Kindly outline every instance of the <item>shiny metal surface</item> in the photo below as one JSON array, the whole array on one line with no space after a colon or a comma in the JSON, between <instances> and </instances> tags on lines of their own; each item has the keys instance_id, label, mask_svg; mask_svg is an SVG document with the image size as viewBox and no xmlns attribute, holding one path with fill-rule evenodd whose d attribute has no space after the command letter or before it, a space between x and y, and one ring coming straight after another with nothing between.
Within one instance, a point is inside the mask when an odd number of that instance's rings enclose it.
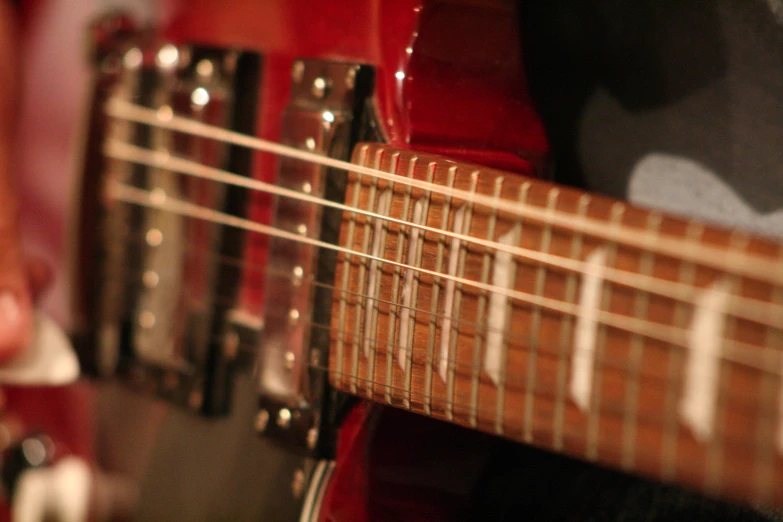
<instances>
[{"instance_id":1,"label":"shiny metal surface","mask_svg":"<svg viewBox=\"0 0 783 522\"><path fill-rule=\"evenodd\" d=\"M317 290L313 285L317 278L320 265L328 262L316 248L286 240L273 240L270 247L266 297L267 301L264 331L258 346L258 381L261 410L276 422L265 422L259 431L310 454L316 449L321 421L321 401L326 386L322 369L311 363L320 359L319 352L327 350L321 339L313 336L313 324L319 322L315 303ZM282 126L282 143L346 160L356 139L354 121L364 108L367 86L357 90L355 79L360 70L367 77L369 70L354 64L300 60L292 66L292 89ZM344 172L329 171L323 167L289 159L281 159L277 185L320 197L343 197L339 186L345 176ZM277 199L273 219L276 227L310 238L335 241L337 237L325 239L322 227L324 212L321 207L305 202L283 197Z\"/></svg>"}]
</instances>

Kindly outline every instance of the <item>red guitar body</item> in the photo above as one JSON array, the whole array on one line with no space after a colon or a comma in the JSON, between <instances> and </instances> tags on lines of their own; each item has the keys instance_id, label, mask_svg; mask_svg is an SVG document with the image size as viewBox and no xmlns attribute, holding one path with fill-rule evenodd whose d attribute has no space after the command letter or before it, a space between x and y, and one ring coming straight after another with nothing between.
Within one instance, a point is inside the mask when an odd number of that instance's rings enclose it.
<instances>
[{"instance_id":1,"label":"red guitar body","mask_svg":"<svg viewBox=\"0 0 783 522\"><path fill-rule=\"evenodd\" d=\"M281 117L289 96L291 66L297 57L365 63L376 67L376 103L385 136L390 143L467 160L537 177L546 167L547 141L528 94L523 66L517 14L507 2L424 1L420 0L316 3L301 1L242 2L227 9L222 2L199 0L190 4L172 26L168 36L176 41L255 49L265 54L267 82L262 97L258 135L277 142ZM372 521L445 522L460 519L470 507L472 494L495 441L488 437L408 414L362 404L354 409L345 421L339 438L337 466L320 513L320 522L357 522ZM251 310L263 302L263 277L247 273L243 297ZM257 163L256 178L274 181L267 173L276 172L273 157ZM253 209L253 219L269 220L269 209L261 201ZM263 243L247 254L251 259L265 259Z\"/></svg>"},{"instance_id":2,"label":"red guitar body","mask_svg":"<svg viewBox=\"0 0 783 522\"><path fill-rule=\"evenodd\" d=\"M526 87L517 15L508 1L392 0L312 2L307 0L230 1L195 0L169 6L162 37L170 42L254 50L264 55L263 88L259 98L256 135L278 142L282 117L291 89L291 66L297 58L354 62L374 66L376 74L375 105L383 136L392 144L468 160L536 177L546 170L548 145ZM406 521L446 521L458 519L469 507L471 495L496 439L406 414L360 405L349 414L339 437L337 465L319 516L323 522ZM147 404L124 390L102 386L95 392L105 420L98 429L99 462L109 460L108 466L143 477L155 441L166 436L160 405ZM9 407L33 426L48 430L80 454L92 453L92 393L82 387L75 391L9 391ZM243 274L239 306L254 313L262 314L265 275L259 270ZM254 178L275 182L277 159L265 154L254 165ZM249 217L267 224L272 216L268 197L256 197L251 203ZM178 431L218 446L225 442L225 436L198 434L200 418L180 421L197 429L184 428ZM266 261L266 240L249 241L244 260L257 264ZM252 431L252 421L243 417L230 429ZM47 3L42 1L25 12L31 18ZM135 428L122 427L126 416L138 420ZM171 456L172 468L187 455ZM220 487L215 485L206 494L219 495ZM210 516L185 512L183 518ZM170 458L159 450L158 458Z\"/></svg>"}]
</instances>

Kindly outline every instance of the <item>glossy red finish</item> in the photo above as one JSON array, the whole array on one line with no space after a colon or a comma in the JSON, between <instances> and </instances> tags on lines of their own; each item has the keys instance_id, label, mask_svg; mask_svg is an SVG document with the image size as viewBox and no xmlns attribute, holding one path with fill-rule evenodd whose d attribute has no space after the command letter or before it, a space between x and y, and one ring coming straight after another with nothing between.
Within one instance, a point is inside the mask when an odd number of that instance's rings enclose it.
<instances>
[{"instance_id":1,"label":"glossy red finish","mask_svg":"<svg viewBox=\"0 0 783 522\"><path fill-rule=\"evenodd\" d=\"M311 2L304 0L241 1L227 5L216 0L195 0L180 4L165 36L175 42L234 47L261 52L265 57L263 86L256 134L271 141L279 138L282 112L288 102L291 64L299 57L356 62L373 65L376 70L375 102L385 135L391 143L468 160L533 176L542 171L549 150L540 121L534 112L526 86L515 15L508 1L496 0L465 2L450 0L373 0L358 2ZM243 308L255 314L262 314L264 278L263 270L245 270L240 301ZM267 239L256 235L249 243L245 261L256 267L266 264ZM263 153L254 163L254 178L274 181L277 159ZM270 222L270 198L255 194L249 217L260 222Z\"/></svg>"},{"instance_id":2,"label":"glossy red finish","mask_svg":"<svg viewBox=\"0 0 783 522\"><path fill-rule=\"evenodd\" d=\"M265 60L257 135L272 140L279 139L281 116L288 101L292 60L300 57L357 62L373 65L376 71L375 103L385 137L394 144L452 156L533 176L543 171L549 147L527 91L515 14L500 1L471 2L403 0L348 2L310 2L306 0L275 0L226 4L215 0L193 0L178 13L167 36L174 41L238 47L262 52ZM403 412L360 405L348 417L340 434L337 466L327 492L319 522L361 522L370 521L443 522L457 520L470 507L470 496L493 442L484 436ZM262 314L264 270L245 271L240 305L252 313ZM267 238L256 236L247 244L246 261L253 266L265 265ZM254 177L274 182L276 158L260 154L254 165ZM255 196L250 218L263 222L270 222L270 198Z\"/></svg>"},{"instance_id":3,"label":"glossy red finish","mask_svg":"<svg viewBox=\"0 0 783 522\"><path fill-rule=\"evenodd\" d=\"M352 412L341 433L339 441L337 465L323 504L318 522L390 522L394 521L417 522L448 522L461 520L471 507L472 495L497 440L479 433L466 430L396 409L361 405Z\"/></svg>"},{"instance_id":4,"label":"glossy red finish","mask_svg":"<svg viewBox=\"0 0 783 522\"><path fill-rule=\"evenodd\" d=\"M549 152L542 128L531 106L522 66L514 15L498 1L383 0L315 2L308 0L243 0L229 3L218 0L174 1L166 38L172 41L251 49L266 56L256 135L273 140L279 139L282 113L289 99L291 66L295 58L304 57L365 63L376 67L376 105L384 132L391 143L441 153L534 176ZM340 438L340 460L327 502L323 521L401 520L452 520L466 505L471 483L481 465L480 436L452 428L398 411L370 412L368 405L354 410ZM93 454L89 391L84 386L59 389L7 389L9 410L20 413L28 426L47 430L77 454L88 458ZM264 270L249 270L244 274L241 306L253 313L262 314ZM470 443L475 462L455 461L454 454L443 449L435 436L445 428L456 445ZM244 258L248 265L263 266L266 259L266 239L256 236L249 244ZM278 161L270 155L257 156L253 177L274 181ZM256 194L249 214L253 220L269 223L271 214L270 198ZM43 1L26 2L26 18L33 18Z\"/></svg>"}]
</instances>

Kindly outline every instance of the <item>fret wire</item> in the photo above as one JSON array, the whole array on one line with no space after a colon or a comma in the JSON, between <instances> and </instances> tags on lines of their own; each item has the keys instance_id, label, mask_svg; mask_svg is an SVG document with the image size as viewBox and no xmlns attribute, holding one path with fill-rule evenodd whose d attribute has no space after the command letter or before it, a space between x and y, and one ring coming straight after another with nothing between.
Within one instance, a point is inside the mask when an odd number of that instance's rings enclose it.
<instances>
[{"instance_id":1,"label":"fret wire","mask_svg":"<svg viewBox=\"0 0 783 522\"><path fill-rule=\"evenodd\" d=\"M439 236L443 234L449 237L458 237L470 245L493 248L505 251L533 262L546 263L564 270L585 273L584 263L576 259L548 255L520 247L490 242L483 239L466 236L447 230L439 230L430 226L406 223L402 220L381 216L376 213L341 203L332 201L216 169L166 154L137 147L125 143L110 141L106 156L151 166L164 168L170 172L201 177L217 182L231 184L286 197L290 197L315 204L330 207L350 213L356 213L377 219L387 219L400 225L410 225ZM697 289L664 279L646 278L637 273L611 269L605 269L604 278L608 281L632 288L639 288L651 293L672 299L694 303L692 296ZM771 309L769 304L750 298L736 300L730 311L740 317L774 326L774 314L781 310ZM574 216L575 220L579 221L579 216ZM492 210L497 210L497 204Z\"/></svg>"},{"instance_id":2,"label":"fret wire","mask_svg":"<svg viewBox=\"0 0 783 522\"><path fill-rule=\"evenodd\" d=\"M356 306L354 330L358 333L367 330L367 319L365 315L367 298L371 297L366 288L368 265L377 259L363 258L358 268L359 270L357 288L366 290L358 297ZM369 254L373 230L372 226L373 220L367 217L363 229L361 254ZM367 202L367 210L379 207L378 185L378 178L373 178L369 191ZM358 377L360 365L359 361L363 350L361 346L362 336L357 336L353 346L353 358L354 372ZM369 372L371 366L375 368L375 351L370 350L367 359L367 368ZM380 166L383 151L379 150L375 152L374 163L376 169Z\"/></svg>"},{"instance_id":3,"label":"fret wire","mask_svg":"<svg viewBox=\"0 0 783 522\"><path fill-rule=\"evenodd\" d=\"M428 351L429 363L426 367L425 376L425 390L427 390L425 397L425 413L430 414L431 410L432 384L432 378L434 361L435 341L437 330L437 312L440 295L440 291L442 287L441 278L437 275L433 280L432 290L433 294L431 305L430 320L428 342ZM438 243L436 266L434 272L441 273L443 264L443 255L445 247L445 235L440 235ZM441 230L446 230L451 210L451 198L447 197L442 205ZM448 170L447 179L447 186L452 189L455 182L456 167L453 167ZM429 168L434 169L434 165L432 163Z\"/></svg>"},{"instance_id":4,"label":"fret wire","mask_svg":"<svg viewBox=\"0 0 783 522\"><path fill-rule=\"evenodd\" d=\"M412 288L410 294L411 304L411 310L409 314L413 317L410 320L412 324L408 329L408 337L406 341L408 348L413 346L417 324L416 320L419 313L418 306L418 300L420 277L419 272L414 272L412 279ZM412 388L413 368L413 350L409 349L406 353L406 385L408 389L408 406L410 407L411 400L410 393ZM420 219L425 223L428 219L431 196L431 192L426 192L422 198L423 202L421 217ZM419 234L417 240L415 265L420 266L422 261L424 245L424 239L423 234ZM432 182L434 174L434 169L428 169L427 176L428 182ZM412 229L408 228L409 238L412 233Z\"/></svg>"},{"instance_id":5,"label":"fret wire","mask_svg":"<svg viewBox=\"0 0 783 522\"><path fill-rule=\"evenodd\" d=\"M387 336L389 340L389 346L394 346L395 335L399 329L399 315L398 311L401 307L393 305L389 307L389 317L390 325L388 329ZM398 303L399 296L400 274L402 270L399 266L395 266L392 278L392 292L391 303ZM393 384L394 353L392 349L387 354L386 381ZM400 226L397 245L396 256L396 261L402 265L403 251L405 244L403 240L404 228ZM409 215L409 210L412 187L408 185L405 189L405 194L403 200L403 206L401 216L404 217ZM408 177L412 177L415 164L415 160L409 163L408 173ZM409 345L406 343L398 342L395 344L399 347ZM386 402L391 404L391 397L387 394Z\"/></svg>"},{"instance_id":6,"label":"fret wire","mask_svg":"<svg viewBox=\"0 0 783 522\"><path fill-rule=\"evenodd\" d=\"M574 317L569 315L561 318L561 324L558 369L558 392L555 405L553 436L553 445L556 450L562 450L563 440L562 436L567 394L567 371L569 354L574 330ZM567 302L575 304L577 282L575 273L571 272L567 275L565 298ZM582 233L576 233L571 238L571 257L576 258L581 257L583 238ZM580 197L577 209L577 215L585 216L591 199L589 195L585 194Z\"/></svg>"},{"instance_id":7,"label":"fret wire","mask_svg":"<svg viewBox=\"0 0 783 522\"><path fill-rule=\"evenodd\" d=\"M351 279L350 274L352 270L351 255L345 255L343 262L343 271L342 292L340 293L339 316L339 324L345 325L347 320L346 316L347 302L347 293ZM337 360L336 362L338 375L343 373L344 347L344 337L341 332L337 338ZM359 204L361 191L360 174L355 174L352 206L356 208ZM357 215L352 212L348 220L347 233L347 237L353 238L355 234ZM365 146L357 153L362 162L366 161L366 157L368 152L368 147Z\"/></svg>"},{"instance_id":8,"label":"fret wire","mask_svg":"<svg viewBox=\"0 0 783 522\"><path fill-rule=\"evenodd\" d=\"M709 494L718 495L722 483L724 450L722 429L715 429L707 445L707 452L705 469L705 491ZM725 424L725 398L722 385L717 387L716 413L714 421L715 426L721 426ZM730 240L728 252L732 253L738 250L746 251L750 239L746 236L742 236L732 233ZM725 317L723 339L733 339L736 328L736 322L733 317ZM729 292L739 294L742 289L742 283L736 275L728 275L726 279ZM719 362L718 382L730 382L730 368Z\"/></svg>"},{"instance_id":9,"label":"fret wire","mask_svg":"<svg viewBox=\"0 0 783 522\"><path fill-rule=\"evenodd\" d=\"M599 427L601 403L601 390L603 373L602 364L607 336L606 324L599 323L596 335L596 340L592 371L593 371L590 405L587 422L587 443L586 458L591 461L597 459L600 432ZM601 281L602 292L600 310L610 310L611 306L612 285L606 281ZM615 203L611 210L610 227L618 226L625 212L625 205L621 203ZM608 243L606 247L606 259L605 266L615 266L618 247L617 243Z\"/></svg>"},{"instance_id":10,"label":"fret wire","mask_svg":"<svg viewBox=\"0 0 783 522\"><path fill-rule=\"evenodd\" d=\"M366 313L362 322L364 331L363 350L367 363L367 369L368 375L375 379L378 363L377 353L370 348L371 340L377 337L377 321L379 310L381 281L383 274L382 267L377 260L373 259L369 263L367 279L367 296L362 296L363 301L362 308ZM393 197L394 183L389 181L384 189L380 190L377 183L373 184L370 189L369 202L376 202L374 207L368 202L368 211L375 207L375 213L381 216L389 215ZM382 254L385 250L388 227L388 220L381 218L373 218L371 227L369 219L365 231L369 228L370 232L372 253L373 257L383 257ZM376 169L381 165L383 155L382 151L377 151L375 161ZM385 388L384 394L387 404L391 402L389 388ZM399 158L399 154L395 154L389 159L394 166ZM374 388L367 391L367 399L374 399ZM387 354L387 366L394 354Z\"/></svg>"},{"instance_id":11,"label":"fret wire","mask_svg":"<svg viewBox=\"0 0 783 522\"><path fill-rule=\"evenodd\" d=\"M105 113L112 118L134 121L141 124L167 128L188 134L199 135L268 153L348 171L358 171L377 179L394 181L393 174L343 161L221 128L202 124L176 115L162 120L155 110L112 97L108 100L105 107ZM599 220L587 219L575 224L572 216L558 213L552 225L575 232L577 226L584 233L601 239L645 250L654 247L657 253L679 259L684 245L676 238L662 238L653 246L640 241L637 230L619 229L611 232ZM417 188L470 201L486 208L496 204L500 210L538 221L543 220L543 210L532 207L520 207L508 201L493 202L491 198L472 194L463 190L428 185L423 181L414 179L406 181ZM773 284L783 284L783 276L775 265L763 258L746 256L733 260L743 275L757 278ZM697 257L688 259L689 261L705 263L712 268L722 271L730 271L732 266L725 258L721 249L706 245L700 245ZM113 151L106 151L108 156Z\"/></svg>"},{"instance_id":12,"label":"fret wire","mask_svg":"<svg viewBox=\"0 0 783 522\"><path fill-rule=\"evenodd\" d=\"M524 440L532 443L532 426L534 402L533 400L536 383L537 355L538 333L540 329L541 317L541 309L537 307L532 310L531 323L531 336L530 343L531 347L528 354L528 364L527 387L525 398L524 415ZM545 265L540 265L536 270L536 275L534 295L541 296L543 294L547 271ZM552 232L549 221L543 228L539 250L549 254ZM560 192L557 187L550 189L547 198L546 211L550 214L554 214Z\"/></svg>"},{"instance_id":13,"label":"fret wire","mask_svg":"<svg viewBox=\"0 0 783 522\"><path fill-rule=\"evenodd\" d=\"M447 414L447 419L452 420L453 416L453 412L451 408L455 385L455 378L454 371L456 364L458 354L460 329L456 323L450 321L449 327L451 331L449 338L448 356L450 363L453 359L455 365L449 367L447 382L447 394L449 398ZM455 286L454 291L454 300L450 318L459 317L461 308L463 291L462 284L458 282ZM465 246L460 239L457 244L458 258L458 277L464 278L464 274L467 252ZM473 205L471 201L466 201L464 205L465 212L462 233L466 235L470 233L472 222ZM470 194L474 194L477 188L479 172L475 171L471 176Z\"/></svg>"},{"instance_id":14,"label":"fret wire","mask_svg":"<svg viewBox=\"0 0 783 522\"><path fill-rule=\"evenodd\" d=\"M486 345L488 321L486 317L487 309L488 293L485 289L479 296L475 324L484 326L476 329L476 334L474 343L473 364L471 382L471 405L470 426L476 428L478 424L477 414L479 406L479 397L481 366L481 351L482 344ZM482 265L481 282L488 283L492 254L490 250L486 249L483 256ZM497 212L493 211L489 217L488 223L487 238L492 239L495 235L495 231L497 220ZM503 187L504 177L495 178L493 193L493 197L499 198Z\"/></svg>"},{"instance_id":15,"label":"fret wire","mask_svg":"<svg viewBox=\"0 0 783 522\"><path fill-rule=\"evenodd\" d=\"M761 377L760 394L762 398L757 421L758 425L756 439L756 456L754 465L757 496L757 501L763 505L767 504L772 500L775 475L774 463L779 446L777 431L783 429L781 422L783 418L783 401L779 396L778 388L779 384L773 376L765 373ZM769 350L774 345L783 345L783 332L767 326L765 334L765 350ZM772 291L772 302L783 303L783 287L775 287ZM778 255L783 263L783 247ZM780 321L783 325L783 315Z\"/></svg>"},{"instance_id":16,"label":"fret wire","mask_svg":"<svg viewBox=\"0 0 783 522\"><path fill-rule=\"evenodd\" d=\"M644 349L644 338L634 334L631 338L629 349L630 370L631 376L628 382L628 390L626 394L626 407L627 413L625 417L623 429L623 448L622 465L624 469L628 470L632 469L635 463L636 445L636 420L639 397L639 371ZM638 317L648 317L649 294L636 290L634 298L634 315ZM662 217L658 212L650 212L647 217L646 224L646 233L655 236L659 235ZM651 274L654 266L654 255L649 252L641 252L639 262L639 270L646 275Z\"/></svg>"},{"instance_id":17,"label":"fret wire","mask_svg":"<svg viewBox=\"0 0 783 522\"><path fill-rule=\"evenodd\" d=\"M368 297L368 302L367 306L371 313L369 317L365 318L365 327L367 332L372 332L377 335L381 285L383 274L382 267L376 262L371 261L372 265L372 280L373 284L372 295ZM373 254L379 256L385 250L388 233L388 221L377 221L373 233ZM378 197L377 213L383 215L391 212L394 184L390 183ZM377 370L377 358L371 349L368 359L368 374L374 377ZM391 366L394 354L387 354L386 360L387 364L387 377L390 377ZM384 391L387 402L392 401L388 389ZM374 396L374 389L370 389L367 398L371 400ZM379 250L376 252L376 240ZM395 270L400 269L396 265ZM391 334L394 329L390 329ZM369 335L365 335L369 340Z\"/></svg>"},{"instance_id":18,"label":"fret wire","mask_svg":"<svg viewBox=\"0 0 783 522\"><path fill-rule=\"evenodd\" d=\"M669 352L669 372L671 384L667 390L666 405L667 414L664 429L661 458L662 462L661 474L663 479L670 481L674 480L676 476L677 450L680 429L677 404L682 376L682 369L685 356L684 351L677 350ZM678 280L683 281L687 284L694 284L696 276L696 267L694 263L681 263L678 272ZM690 220L685 233L685 237L692 245L697 241L701 241L704 231L704 226L700 223ZM685 304L677 301L674 312L674 325L685 325L688 319L687 315L688 311Z\"/></svg>"}]
</instances>

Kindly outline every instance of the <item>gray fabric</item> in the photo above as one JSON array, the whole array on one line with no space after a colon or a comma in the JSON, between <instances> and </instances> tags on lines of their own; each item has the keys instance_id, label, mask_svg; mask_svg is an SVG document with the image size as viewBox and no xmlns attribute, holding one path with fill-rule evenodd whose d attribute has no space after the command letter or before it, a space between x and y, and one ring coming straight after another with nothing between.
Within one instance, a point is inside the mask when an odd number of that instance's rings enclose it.
<instances>
[{"instance_id":1,"label":"gray fabric","mask_svg":"<svg viewBox=\"0 0 783 522\"><path fill-rule=\"evenodd\" d=\"M556 180L648 206L770 235L783 236L783 5L780 0L527 0L519 4L530 87L554 150ZM779 514L734 507L679 490L581 464L565 464L543 455L527 455L517 464L533 470L514 484L519 492L530 486L540 493L524 505L529 516L520 520L711 520L783 520ZM523 501L494 498L490 503L507 506ZM550 486L566 492L553 498L545 493Z\"/></svg>"}]
</instances>

